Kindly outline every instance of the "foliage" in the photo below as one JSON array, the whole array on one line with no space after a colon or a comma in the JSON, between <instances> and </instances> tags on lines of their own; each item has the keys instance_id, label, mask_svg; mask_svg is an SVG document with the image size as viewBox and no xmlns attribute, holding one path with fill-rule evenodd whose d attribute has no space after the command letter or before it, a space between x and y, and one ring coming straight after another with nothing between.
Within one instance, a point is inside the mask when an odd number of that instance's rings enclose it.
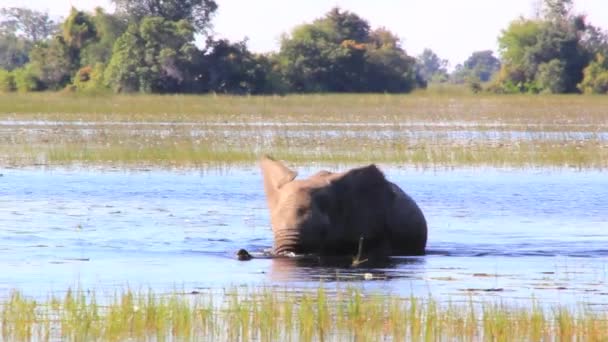
<instances>
[{"instance_id":1,"label":"foliage","mask_svg":"<svg viewBox=\"0 0 608 342\"><path fill-rule=\"evenodd\" d=\"M127 21L121 17L116 15L105 13L102 8L96 8L90 19L93 24L96 35L94 39L90 39L88 43L80 51L80 66L95 65L98 63L106 64L110 61L114 44L119 37L127 30Z\"/></svg>"},{"instance_id":2,"label":"foliage","mask_svg":"<svg viewBox=\"0 0 608 342\"><path fill-rule=\"evenodd\" d=\"M38 42L46 39L56 32L57 28L57 24L49 17L48 13L45 13L25 8L0 8L0 35L14 35L22 37L31 42Z\"/></svg>"},{"instance_id":3,"label":"foliage","mask_svg":"<svg viewBox=\"0 0 608 342\"><path fill-rule=\"evenodd\" d=\"M79 11L72 7L70 14L62 24L62 35L65 42L71 49L78 51L83 48L88 41L96 38L97 34L95 25L91 17L83 11Z\"/></svg>"},{"instance_id":4,"label":"foliage","mask_svg":"<svg viewBox=\"0 0 608 342\"><path fill-rule=\"evenodd\" d=\"M273 72L272 67L272 62L266 56L253 54L247 50L246 41L232 43L226 40L219 40L211 43L211 52L204 57L203 66L203 76L201 79L207 91L224 93L247 94L254 94L274 92L276 85L273 84L270 76Z\"/></svg>"},{"instance_id":5,"label":"foliage","mask_svg":"<svg viewBox=\"0 0 608 342\"><path fill-rule=\"evenodd\" d=\"M566 64L562 61L558 59L554 59L549 62L540 64L538 70L536 77L539 89L548 93L563 93L566 89Z\"/></svg>"},{"instance_id":6,"label":"foliage","mask_svg":"<svg viewBox=\"0 0 608 342\"><path fill-rule=\"evenodd\" d=\"M469 71L469 73L483 82L489 81L493 74L495 74L500 68L500 63L499 59L494 56L492 50L476 51L464 62L464 68Z\"/></svg>"},{"instance_id":7,"label":"foliage","mask_svg":"<svg viewBox=\"0 0 608 342\"><path fill-rule=\"evenodd\" d=\"M176 22L159 17L147 17L142 20L139 25L131 24L127 30L116 42L112 57L105 73L106 82L114 91L169 92L175 92L179 90L179 85L191 76L184 72L190 64L194 60L197 50L193 43L194 28L184 20Z\"/></svg>"},{"instance_id":8,"label":"foliage","mask_svg":"<svg viewBox=\"0 0 608 342\"><path fill-rule=\"evenodd\" d=\"M41 88L56 90L63 88L70 82L73 68L73 64L69 48L62 36L58 36L47 43L42 43L35 46L30 55L30 66L36 77L41 83Z\"/></svg>"},{"instance_id":9,"label":"foliage","mask_svg":"<svg viewBox=\"0 0 608 342\"><path fill-rule=\"evenodd\" d=\"M13 70L12 75L13 73L14 82L16 90L20 92L27 92L32 91L41 90L41 86L39 81L36 76L36 74L32 68L30 64L21 68Z\"/></svg>"},{"instance_id":10,"label":"foliage","mask_svg":"<svg viewBox=\"0 0 608 342\"><path fill-rule=\"evenodd\" d=\"M595 60L588 65L584 70L584 77L582 81L578 86L583 93L595 93L604 94L608 93L608 61L605 55L598 54Z\"/></svg>"},{"instance_id":11,"label":"foliage","mask_svg":"<svg viewBox=\"0 0 608 342\"><path fill-rule=\"evenodd\" d=\"M15 90L14 77L11 72L8 71L4 69L0 69L0 92L9 92Z\"/></svg>"},{"instance_id":12,"label":"foliage","mask_svg":"<svg viewBox=\"0 0 608 342\"><path fill-rule=\"evenodd\" d=\"M29 60L29 54L32 44L26 40L13 34L0 34L0 67L9 71L20 67L26 64Z\"/></svg>"},{"instance_id":13,"label":"foliage","mask_svg":"<svg viewBox=\"0 0 608 342\"><path fill-rule=\"evenodd\" d=\"M303 92L329 91L334 92L359 92L374 91L401 92L411 90L415 85L414 59L407 55L399 45L399 39L385 29L371 31L368 22L353 13L334 8L322 18L317 19L310 24L306 24L296 27L290 35L286 35L282 38L280 51L278 55L279 64L288 86L292 91Z\"/></svg>"},{"instance_id":14,"label":"foliage","mask_svg":"<svg viewBox=\"0 0 608 342\"><path fill-rule=\"evenodd\" d=\"M70 83L72 78L81 67L81 52L90 44L97 41L97 31L92 17L86 13L72 8L70 14L66 19L61 26L62 29L61 34L56 36L50 40L36 44L30 55L32 69L35 73L37 78L41 83L42 88L47 89L61 89Z\"/></svg>"},{"instance_id":15,"label":"foliage","mask_svg":"<svg viewBox=\"0 0 608 342\"><path fill-rule=\"evenodd\" d=\"M423 50L422 54L419 55L417 59L417 71L424 80L429 81L443 82L447 81L448 76L447 69L448 61L444 59L439 58L437 54L428 48Z\"/></svg>"},{"instance_id":16,"label":"foliage","mask_svg":"<svg viewBox=\"0 0 608 342\"><path fill-rule=\"evenodd\" d=\"M505 89L514 90L514 86L523 92L578 92L577 86L583 78L583 70L589 62L591 56L589 46L593 42L590 38L587 42L583 39L592 26L586 24L583 16L578 16L571 13L571 0L544 0L544 16L539 19L527 19L521 18L511 23L507 30L503 31L499 38L499 42L503 65L497 81ZM589 35L598 33L592 30ZM594 39L599 38L595 34Z\"/></svg>"},{"instance_id":17,"label":"foliage","mask_svg":"<svg viewBox=\"0 0 608 342\"><path fill-rule=\"evenodd\" d=\"M104 65L101 63L97 63L94 67L86 66L78 70L72 82L73 85L77 91L89 93L101 92L106 89L104 82Z\"/></svg>"},{"instance_id":18,"label":"foliage","mask_svg":"<svg viewBox=\"0 0 608 342\"><path fill-rule=\"evenodd\" d=\"M52 21L47 14L23 8L0 9L0 69L16 71L13 75L15 86L22 91L70 88L81 92L109 88L119 92L209 92L246 94L304 92L408 92L417 87L425 87L429 81L461 83L475 92L481 91L483 83L492 80L489 90L501 93L605 92L605 58L608 54L608 33L586 22L584 16L572 14L572 0L543 0L542 13L532 19L520 18L512 22L499 36L500 61L489 51L477 51L455 69L448 79L446 62L428 48L416 59L408 55L401 46L399 38L385 28L372 29L366 20L354 13L334 8L317 20L296 27L281 38L280 52L262 55L250 52L245 41L236 42L210 37L211 20L217 8L216 0L111 0L116 6L116 13L106 13L100 8L88 13L72 9L68 17L59 25ZM195 46L195 34L207 35L205 45L200 49ZM3 73L5 86L9 76Z\"/></svg>"},{"instance_id":19,"label":"foliage","mask_svg":"<svg viewBox=\"0 0 608 342\"><path fill-rule=\"evenodd\" d=\"M124 14L132 18L136 23L147 17L161 17L168 21L179 21L184 20L191 24L194 29L199 33L206 33L210 28L210 21L214 13L217 9L217 3L213 0L112 0L116 7L118 13Z\"/></svg>"}]
</instances>

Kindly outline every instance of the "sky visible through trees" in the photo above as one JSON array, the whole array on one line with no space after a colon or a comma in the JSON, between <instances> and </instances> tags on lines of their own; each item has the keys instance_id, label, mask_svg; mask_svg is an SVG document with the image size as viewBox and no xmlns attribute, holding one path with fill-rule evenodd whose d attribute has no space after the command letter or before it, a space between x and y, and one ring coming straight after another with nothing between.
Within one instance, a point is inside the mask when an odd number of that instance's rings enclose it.
<instances>
[{"instance_id":1,"label":"sky visible through trees","mask_svg":"<svg viewBox=\"0 0 608 342\"><path fill-rule=\"evenodd\" d=\"M208 0L111 0L116 11L110 12L100 8L87 12L74 7L66 18L57 21L44 12L16 7L3 7L0 13L0 91L64 90L85 92L226 93L245 94L309 92L404 92L426 87L430 82L467 84L474 92L489 91L500 93L604 93L608 91L608 40L606 31L575 10L573 0L541 0L534 16L514 18L498 35L498 54L489 48L473 51L450 70L447 60L429 48L414 57L404 48L404 38L382 26L373 26L364 14L335 7L308 22L297 25L281 36L277 51L262 53L250 51L247 40L230 41L216 34L212 25L222 1Z\"/></svg>"}]
</instances>

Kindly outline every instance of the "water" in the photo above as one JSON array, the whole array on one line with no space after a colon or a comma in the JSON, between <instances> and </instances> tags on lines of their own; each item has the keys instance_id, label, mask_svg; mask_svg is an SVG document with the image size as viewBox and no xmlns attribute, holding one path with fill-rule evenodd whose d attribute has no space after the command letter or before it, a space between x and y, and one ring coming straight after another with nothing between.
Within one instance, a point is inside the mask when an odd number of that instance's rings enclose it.
<instances>
[{"instance_id":1,"label":"water","mask_svg":"<svg viewBox=\"0 0 608 342\"><path fill-rule=\"evenodd\" d=\"M455 170L420 170L384 168L387 175L420 203L429 223L428 255L421 257L395 257L382 264L364 264L358 268L351 268L345 262L319 265L318 261L259 258L246 262L237 261L234 254L240 248L259 253L273 244L259 171L253 167L203 173L188 171L127 171L67 169L0 169L0 298L14 288L36 296L75 287L111 290L125 287L164 290L179 288L188 291L244 285L275 285L291 287L316 288L321 280L325 286L359 286L366 290L458 300L468 298L471 294L527 303L532 297L547 303L576 303L580 301L608 306L608 177L600 171L467 169ZM304 175L316 170L304 170Z\"/></svg>"}]
</instances>

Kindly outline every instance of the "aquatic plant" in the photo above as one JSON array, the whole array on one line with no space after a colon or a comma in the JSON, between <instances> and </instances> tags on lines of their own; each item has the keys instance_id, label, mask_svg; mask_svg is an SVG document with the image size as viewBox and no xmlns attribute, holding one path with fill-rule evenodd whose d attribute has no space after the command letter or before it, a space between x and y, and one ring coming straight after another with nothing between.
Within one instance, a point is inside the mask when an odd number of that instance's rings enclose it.
<instances>
[{"instance_id":1,"label":"aquatic plant","mask_svg":"<svg viewBox=\"0 0 608 342\"><path fill-rule=\"evenodd\" d=\"M222 340L241 341L260 340L264 341L285 340L459 340L517 341L568 340L603 341L608 337L608 313L582 304L576 307L556 306L548 309L535 302L529 306L521 307L498 302L440 302L431 298L402 297L390 295L371 294L352 288L329 290L325 288L297 291L273 287L252 288L234 287L220 291L159 293L126 289L111 295L100 296L95 292L69 289L63 296L53 295L45 300L29 299L16 290L7 298L0 300L0 329L2 340L62 340L71 341L94 340Z\"/></svg>"},{"instance_id":2,"label":"aquatic plant","mask_svg":"<svg viewBox=\"0 0 608 342\"><path fill-rule=\"evenodd\" d=\"M602 169L608 167L608 118L605 114L608 100L603 97L551 96L450 96L421 94L409 95L296 95L284 97L176 96L113 96L89 97L52 94L0 95L0 162L16 166L39 165L75 165L135 167L147 166L193 168L218 167L254 163L261 153L270 153L279 158L302 164L317 162L334 165L357 164L372 162L427 167L491 166L504 167L561 167Z\"/></svg>"}]
</instances>

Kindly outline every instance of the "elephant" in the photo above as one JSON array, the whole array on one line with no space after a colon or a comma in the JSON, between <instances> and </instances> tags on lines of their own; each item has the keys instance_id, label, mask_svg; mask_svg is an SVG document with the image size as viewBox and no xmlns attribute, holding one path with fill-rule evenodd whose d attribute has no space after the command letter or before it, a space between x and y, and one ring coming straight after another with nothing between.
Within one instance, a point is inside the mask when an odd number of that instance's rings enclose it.
<instances>
[{"instance_id":1,"label":"elephant","mask_svg":"<svg viewBox=\"0 0 608 342\"><path fill-rule=\"evenodd\" d=\"M339 173L321 171L305 179L296 179L297 173L278 161L269 156L263 156L260 161L260 165L274 239L274 244L272 250L274 255L313 254L324 256L339 256L356 255L361 256L424 255L427 239L427 224L424 215L414 200L395 184L387 180L378 167L373 164Z\"/></svg>"}]
</instances>

